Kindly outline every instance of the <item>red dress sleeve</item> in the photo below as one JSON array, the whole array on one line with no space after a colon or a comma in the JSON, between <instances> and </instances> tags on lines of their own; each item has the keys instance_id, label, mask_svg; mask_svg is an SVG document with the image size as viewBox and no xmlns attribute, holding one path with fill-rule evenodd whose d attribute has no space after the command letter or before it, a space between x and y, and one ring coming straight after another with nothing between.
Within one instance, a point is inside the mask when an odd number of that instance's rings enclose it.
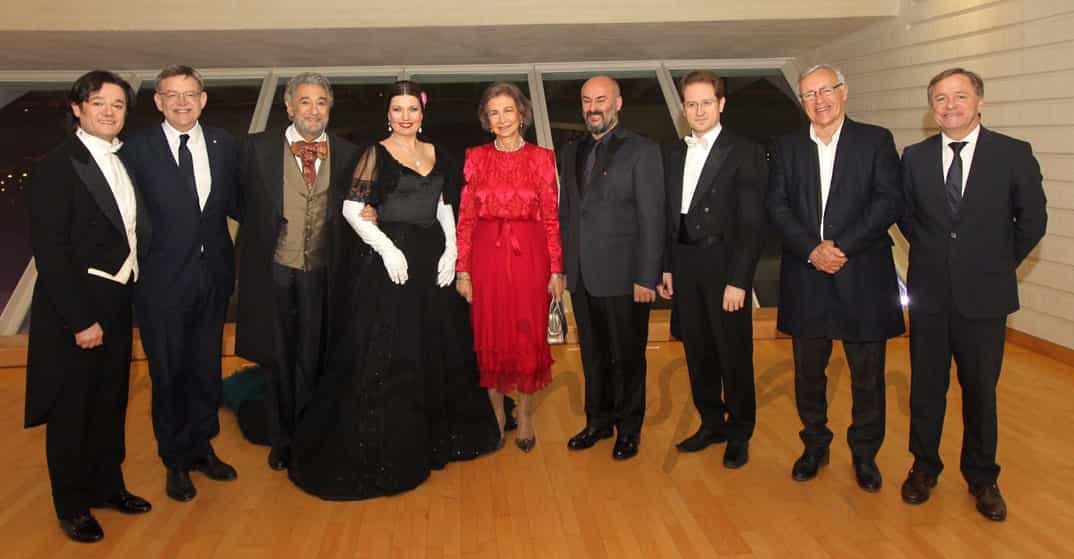
<instances>
[{"instance_id":1,"label":"red dress sleeve","mask_svg":"<svg viewBox=\"0 0 1074 559\"><path fill-rule=\"evenodd\" d=\"M456 272L469 272L470 268L472 248L472 235L477 215L477 198L474 192L477 187L474 177L477 172L475 158L476 150L472 148L466 150L463 173L464 182L462 188L458 223L456 228L457 246Z\"/></svg>"},{"instance_id":2,"label":"red dress sleeve","mask_svg":"<svg viewBox=\"0 0 1074 559\"><path fill-rule=\"evenodd\" d=\"M554 153L550 150L544 149L540 151L544 159L541 163L541 171L539 176L538 195L540 206L540 218L545 228L551 273L563 273L561 239L559 221L557 176Z\"/></svg>"}]
</instances>

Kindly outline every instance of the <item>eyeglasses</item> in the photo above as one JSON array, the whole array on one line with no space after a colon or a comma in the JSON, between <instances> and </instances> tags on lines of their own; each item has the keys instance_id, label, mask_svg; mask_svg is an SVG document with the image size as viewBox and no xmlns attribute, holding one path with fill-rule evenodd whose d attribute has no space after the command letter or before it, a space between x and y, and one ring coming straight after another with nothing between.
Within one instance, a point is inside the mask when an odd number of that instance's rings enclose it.
<instances>
[{"instance_id":1,"label":"eyeglasses","mask_svg":"<svg viewBox=\"0 0 1074 559\"><path fill-rule=\"evenodd\" d=\"M815 102L818 95L828 99L834 94L835 90L843 86L845 84L841 82L831 86L823 87L819 89L802 92L799 96L803 102Z\"/></svg>"},{"instance_id":2,"label":"eyeglasses","mask_svg":"<svg viewBox=\"0 0 1074 559\"><path fill-rule=\"evenodd\" d=\"M699 107L703 107L706 111L710 109L716 105L718 101L716 98L709 98L711 99L706 99L700 102L689 101L684 103L684 108L688 111L696 111Z\"/></svg>"},{"instance_id":3,"label":"eyeglasses","mask_svg":"<svg viewBox=\"0 0 1074 559\"><path fill-rule=\"evenodd\" d=\"M186 101L193 101L201 95L202 91L187 91L185 92L169 91L158 92L156 93L165 100L169 102L173 102L181 98Z\"/></svg>"}]
</instances>

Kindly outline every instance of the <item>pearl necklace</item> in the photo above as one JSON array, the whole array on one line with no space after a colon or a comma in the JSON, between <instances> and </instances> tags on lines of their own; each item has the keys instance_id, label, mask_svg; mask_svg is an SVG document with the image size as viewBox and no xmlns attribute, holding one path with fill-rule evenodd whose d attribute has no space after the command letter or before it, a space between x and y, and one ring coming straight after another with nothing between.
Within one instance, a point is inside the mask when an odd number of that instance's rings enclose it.
<instances>
[{"instance_id":1,"label":"pearl necklace","mask_svg":"<svg viewBox=\"0 0 1074 559\"><path fill-rule=\"evenodd\" d=\"M524 139L520 137L519 142L517 146L513 148L507 148L501 143L499 138L494 139L494 146L498 151L510 153L519 151L526 143Z\"/></svg>"}]
</instances>

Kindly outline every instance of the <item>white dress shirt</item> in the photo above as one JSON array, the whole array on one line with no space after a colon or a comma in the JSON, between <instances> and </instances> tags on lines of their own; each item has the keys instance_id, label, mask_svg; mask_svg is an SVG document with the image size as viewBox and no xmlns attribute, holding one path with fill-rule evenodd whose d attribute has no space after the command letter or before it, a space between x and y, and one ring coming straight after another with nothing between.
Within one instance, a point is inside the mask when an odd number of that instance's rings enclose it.
<instances>
[{"instance_id":1,"label":"white dress shirt","mask_svg":"<svg viewBox=\"0 0 1074 559\"><path fill-rule=\"evenodd\" d=\"M186 132L182 132L171 126L168 122L164 121L162 126L172 155L178 165L178 152L180 145L180 134L189 134L187 145L192 157L194 174L200 209L204 208L211 191L211 171L204 134L199 122L196 122L193 128Z\"/></svg>"},{"instance_id":2,"label":"white dress shirt","mask_svg":"<svg viewBox=\"0 0 1074 559\"><path fill-rule=\"evenodd\" d=\"M943 170L942 180L946 181L947 174L953 161L954 153L949 144L956 141L967 142L962 148L960 152L960 156L962 163L962 177L961 186L963 194L966 188L975 149L978 139L980 131L979 123L969 134L960 140L955 140L941 132L941 150Z\"/></svg>"},{"instance_id":3,"label":"white dress shirt","mask_svg":"<svg viewBox=\"0 0 1074 559\"><path fill-rule=\"evenodd\" d=\"M285 131L285 137L288 143L291 144L297 141L306 141L296 129L292 123ZM329 141L326 132L322 132L320 136L313 141L320 143ZM300 172L302 171L302 161L300 157L296 156L294 158ZM321 164L321 159L317 158L315 161L315 171L319 173L319 169Z\"/></svg>"},{"instance_id":4,"label":"white dress shirt","mask_svg":"<svg viewBox=\"0 0 1074 559\"><path fill-rule=\"evenodd\" d=\"M810 138L816 144L819 163L821 204L820 238L824 241L824 217L832 180L837 149L842 127L845 122L845 117L827 145L816 134L812 125L809 129Z\"/></svg>"},{"instance_id":5,"label":"white dress shirt","mask_svg":"<svg viewBox=\"0 0 1074 559\"><path fill-rule=\"evenodd\" d=\"M722 125L718 124L713 128L699 137L694 134L683 139L688 144L684 167L681 204L681 214L687 214L704 166L715 143L722 129Z\"/></svg>"},{"instance_id":6,"label":"white dress shirt","mask_svg":"<svg viewBox=\"0 0 1074 559\"><path fill-rule=\"evenodd\" d=\"M123 144L116 138L111 143L87 133L79 128L75 134L88 150L107 181L120 211L128 242L130 252L118 271L112 273L94 268L87 268L88 274L104 278L122 284L126 284L133 278L136 282L138 277L136 224L137 220L137 205L133 185L123 163L116 154Z\"/></svg>"}]
</instances>

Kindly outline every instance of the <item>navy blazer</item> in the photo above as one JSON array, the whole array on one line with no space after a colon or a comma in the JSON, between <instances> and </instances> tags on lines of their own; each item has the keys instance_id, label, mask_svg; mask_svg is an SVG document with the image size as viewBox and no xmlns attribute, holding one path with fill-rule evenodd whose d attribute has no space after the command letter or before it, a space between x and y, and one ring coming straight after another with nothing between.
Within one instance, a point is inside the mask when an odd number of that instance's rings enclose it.
<instances>
[{"instance_id":1,"label":"navy blazer","mask_svg":"<svg viewBox=\"0 0 1074 559\"><path fill-rule=\"evenodd\" d=\"M937 312L945 309L951 300L958 312L967 318L982 319L1003 317L1019 308L1016 268L1044 235L1047 221L1046 202L1039 165L1029 144L982 127L979 134L957 219L951 213L947 204L941 152L941 135L936 135L906 148L902 162L902 185L906 206L899 228L910 243L908 285L911 311Z\"/></svg>"},{"instance_id":2,"label":"navy blazer","mask_svg":"<svg viewBox=\"0 0 1074 559\"><path fill-rule=\"evenodd\" d=\"M777 328L795 337L823 337L853 341L876 341L900 335L905 329L888 229L900 216L902 201L898 178L899 162L892 135L888 130L845 118L836 152L832 180L824 213L825 239L829 239L847 255L848 261L834 276L817 270L808 261L810 253L821 242L820 171L816 145L810 138L808 125L783 137L778 143L769 166L770 172L767 206L772 224L783 234Z\"/></svg>"},{"instance_id":3,"label":"navy blazer","mask_svg":"<svg viewBox=\"0 0 1074 559\"><path fill-rule=\"evenodd\" d=\"M133 174L157 233L152 238L140 240L142 256L139 261L140 275L135 292L136 305L157 308L177 308L190 303L197 293L200 269L199 260L204 258L219 296L225 299L232 293L235 281L235 262L233 242L228 230L227 217L236 215L238 204L238 145L232 136L224 130L202 125L211 173L211 191L204 208L200 208L197 195L179 174L178 164L170 149L162 125L155 125L139 131L126 138L120 154Z\"/></svg>"}]
</instances>

